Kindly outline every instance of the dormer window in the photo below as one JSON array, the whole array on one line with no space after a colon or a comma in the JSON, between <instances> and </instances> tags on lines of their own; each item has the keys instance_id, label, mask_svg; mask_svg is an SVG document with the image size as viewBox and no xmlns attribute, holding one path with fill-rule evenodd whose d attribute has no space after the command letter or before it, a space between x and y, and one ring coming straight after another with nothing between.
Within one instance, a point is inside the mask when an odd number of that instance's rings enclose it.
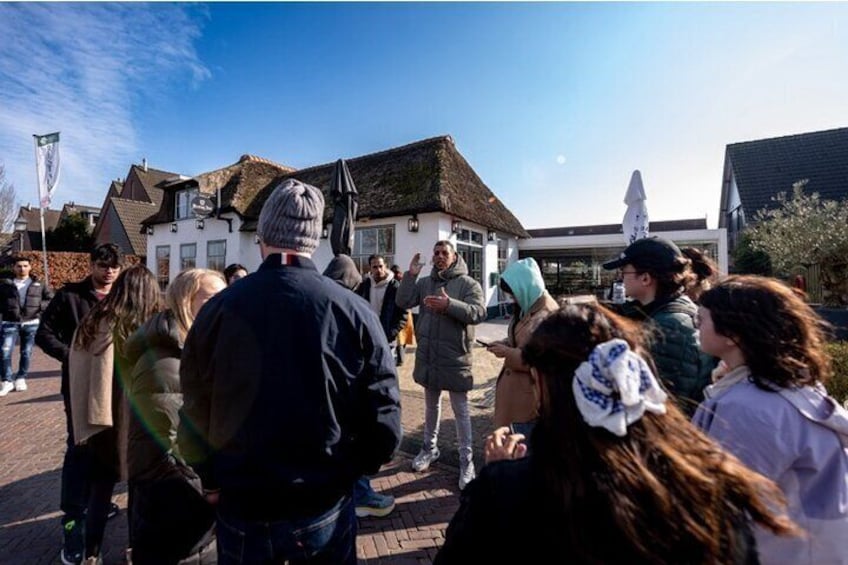
<instances>
[{"instance_id":1,"label":"dormer window","mask_svg":"<svg viewBox=\"0 0 848 565\"><path fill-rule=\"evenodd\" d=\"M197 187L194 187L176 192L175 197L175 220L185 219L191 217L193 214L191 207L192 200L200 193Z\"/></svg>"}]
</instances>

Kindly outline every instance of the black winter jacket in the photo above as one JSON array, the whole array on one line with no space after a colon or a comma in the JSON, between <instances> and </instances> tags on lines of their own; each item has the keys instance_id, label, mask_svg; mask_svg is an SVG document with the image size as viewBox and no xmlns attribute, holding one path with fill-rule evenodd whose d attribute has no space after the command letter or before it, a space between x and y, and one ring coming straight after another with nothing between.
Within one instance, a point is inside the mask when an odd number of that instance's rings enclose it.
<instances>
[{"instance_id":1,"label":"black winter jacket","mask_svg":"<svg viewBox=\"0 0 848 565\"><path fill-rule=\"evenodd\" d=\"M38 280L35 276L31 276L32 282L27 290L24 304L20 303L20 296L13 280L5 278L0 284L0 315L3 322L23 322L39 318L46 308L53 296L52 291Z\"/></svg>"},{"instance_id":2,"label":"black winter jacket","mask_svg":"<svg viewBox=\"0 0 848 565\"><path fill-rule=\"evenodd\" d=\"M388 282L380 312L379 317L381 325L384 331L388 342L393 342L399 333L406 325L407 316L406 315L407 311L397 306L396 301L396 295L400 282L395 279ZM367 276L357 290L357 293L370 303L370 291L373 280Z\"/></svg>"},{"instance_id":3,"label":"black winter jacket","mask_svg":"<svg viewBox=\"0 0 848 565\"><path fill-rule=\"evenodd\" d=\"M68 395L68 366L67 362L70 346L74 333L82 319L98 301L90 276L82 281L75 283L68 283L58 291L42 314L40 325L35 338L35 343L47 354L62 363L62 371L61 392L67 399Z\"/></svg>"},{"instance_id":4,"label":"black winter jacket","mask_svg":"<svg viewBox=\"0 0 848 565\"><path fill-rule=\"evenodd\" d=\"M216 295L201 309L184 344L180 373L184 401L178 438L180 452L197 471L206 489L220 488L220 512L265 521L316 515L352 492L354 482L360 475L376 472L394 453L401 440L400 397L393 358L378 320L365 301L317 271L312 260L299 256L275 254L269 256L255 273Z\"/></svg>"}]
</instances>

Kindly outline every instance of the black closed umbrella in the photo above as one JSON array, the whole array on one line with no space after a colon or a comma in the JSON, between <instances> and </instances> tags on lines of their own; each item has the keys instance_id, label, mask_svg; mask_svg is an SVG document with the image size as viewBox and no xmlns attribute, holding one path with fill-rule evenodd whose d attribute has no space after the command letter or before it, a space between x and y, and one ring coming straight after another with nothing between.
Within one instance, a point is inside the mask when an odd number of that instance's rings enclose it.
<instances>
[{"instance_id":1,"label":"black closed umbrella","mask_svg":"<svg viewBox=\"0 0 848 565\"><path fill-rule=\"evenodd\" d=\"M331 192L334 204L332 231L330 236L332 249L334 255L344 254L351 255L354 242L355 221L357 216L358 206L358 193L346 163L343 159L339 159L335 165L331 185Z\"/></svg>"}]
</instances>

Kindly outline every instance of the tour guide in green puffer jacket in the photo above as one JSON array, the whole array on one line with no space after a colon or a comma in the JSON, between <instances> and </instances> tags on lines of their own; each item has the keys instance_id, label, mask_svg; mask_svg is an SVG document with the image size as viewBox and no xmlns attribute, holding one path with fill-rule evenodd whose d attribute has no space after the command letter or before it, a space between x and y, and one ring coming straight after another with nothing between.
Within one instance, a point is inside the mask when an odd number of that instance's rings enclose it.
<instances>
[{"instance_id":1,"label":"tour guide in green puffer jacket","mask_svg":"<svg viewBox=\"0 0 848 565\"><path fill-rule=\"evenodd\" d=\"M414 256L397 292L396 303L400 309L409 309L420 306L416 329L417 350L415 355L414 380L425 388L425 416L424 445L413 463L413 470L425 471L440 456L437 444L440 413L440 397L443 390L449 391L456 422L460 457L460 490L473 479L475 474L472 459L471 426L466 393L473 387L472 368L472 348L475 335L473 326L486 320L486 312L481 285L468 275L468 268L450 241L439 241L434 245L433 268L429 276L417 278L421 271L420 254Z\"/></svg>"}]
</instances>

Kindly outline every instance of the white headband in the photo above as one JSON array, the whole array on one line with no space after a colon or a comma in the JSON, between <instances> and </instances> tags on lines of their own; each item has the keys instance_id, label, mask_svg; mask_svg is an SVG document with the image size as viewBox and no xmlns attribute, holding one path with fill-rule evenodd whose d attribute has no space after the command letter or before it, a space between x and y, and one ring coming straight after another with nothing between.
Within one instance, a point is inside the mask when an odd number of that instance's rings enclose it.
<instances>
[{"instance_id":1,"label":"white headband","mask_svg":"<svg viewBox=\"0 0 848 565\"><path fill-rule=\"evenodd\" d=\"M572 386L577 406L587 424L593 427L603 427L621 438L627 434L627 425L639 420L646 411L656 414L665 414L667 394L662 390L646 361L629 349L628 343L621 339L613 339L596 346L587 360L577 368Z\"/></svg>"}]
</instances>

